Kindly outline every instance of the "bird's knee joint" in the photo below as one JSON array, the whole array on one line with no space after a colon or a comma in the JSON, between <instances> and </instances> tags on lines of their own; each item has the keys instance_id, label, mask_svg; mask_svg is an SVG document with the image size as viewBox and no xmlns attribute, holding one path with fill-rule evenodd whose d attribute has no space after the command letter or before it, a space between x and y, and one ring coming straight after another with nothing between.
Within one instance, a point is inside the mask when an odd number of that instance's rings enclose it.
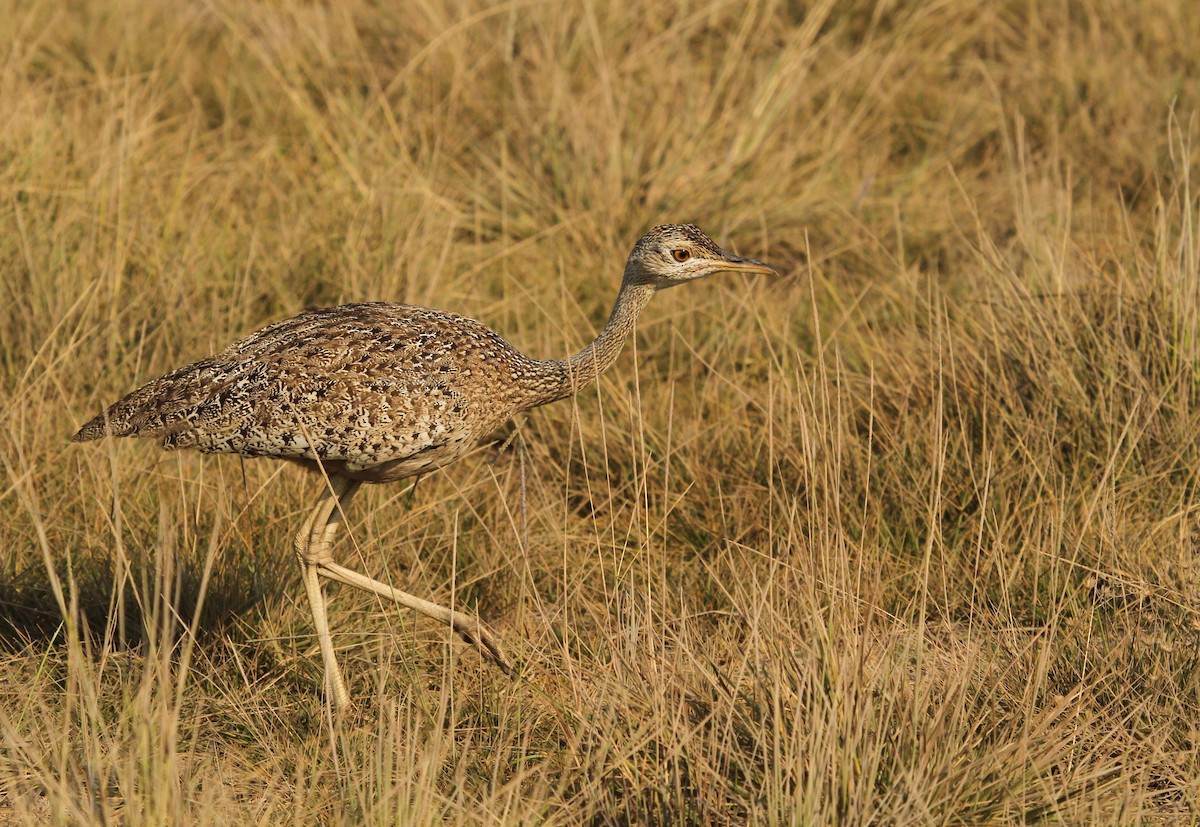
<instances>
[{"instance_id":1,"label":"bird's knee joint","mask_svg":"<svg viewBox=\"0 0 1200 827\"><path fill-rule=\"evenodd\" d=\"M293 548L297 559L302 566L311 566L334 561L330 552L330 544L325 543L306 541L302 536L297 536L294 541Z\"/></svg>"}]
</instances>

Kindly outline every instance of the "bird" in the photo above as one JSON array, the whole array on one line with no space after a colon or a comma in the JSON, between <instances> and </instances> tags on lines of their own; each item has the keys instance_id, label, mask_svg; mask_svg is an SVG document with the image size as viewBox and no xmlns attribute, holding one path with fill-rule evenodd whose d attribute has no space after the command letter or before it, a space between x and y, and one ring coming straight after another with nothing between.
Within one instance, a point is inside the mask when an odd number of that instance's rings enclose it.
<instances>
[{"instance_id":1,"label":"bird","mask_svg":"<svg viewBox=\"0 0 1200 827\"><path fill-rule=\"evenodd\" d=\"M605 326L591 343L567 359L536 359L522 353L484 324L454 313L391 302L357 303L309 310L256 331L215 354L171 372L131 392L83 425L71 440L78 443L108 437L140 437L158 440L163 448L285 459L317 472L324 481L321 496L292 540L323 661L325 696L340 713L352 705L334 650L321 577L367 591L444 623L508 675L516 670L498 638L476 618L402 591L337 563L331 551L336 529L361 485L393 482L438 469L461 458L518 413L572 396L614 364L638 317L656 292L723 272L778 275L770 265L724 251L694 224L664 224L647 231L636 243L627 260L618 294Z\"/></svg>"}]
</instances>

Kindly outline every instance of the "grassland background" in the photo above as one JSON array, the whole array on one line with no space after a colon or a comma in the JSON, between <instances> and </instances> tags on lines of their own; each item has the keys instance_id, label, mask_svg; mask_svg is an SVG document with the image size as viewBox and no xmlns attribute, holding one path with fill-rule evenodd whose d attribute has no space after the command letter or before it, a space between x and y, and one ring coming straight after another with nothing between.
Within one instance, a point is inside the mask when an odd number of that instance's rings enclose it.
<instances>
[{"instance_id":1,"label":"grassland background","mask_svg":"<svg viewBox=\"0 0 1200 827\"><path fill-rule=\"evenodd\" d=\"M1200 817L1200 566L1197 555L1200 410L1199 13L1187 0L856 2L296 2L0 1L0 822L81 824L398 823L1194 824ZM581 347L605 319L630 244L652 223L687 220L786 274L774 282L724 278L658 296L618 365L586 394L524 417L515 439L412 486L374 487L352 508L339 558L411 591L478 611L525 663L520 679L507 680L440 628L346 589L330 588L335 637L358 709L332 725L320 701L320 661L289 540L319 490L315 478L270 462L161 453L152 443L67 444L74 428L131 387L309 305L384 298L448 308L484 320L530 354L561 357Z\"/></svg>"}]
</instances>

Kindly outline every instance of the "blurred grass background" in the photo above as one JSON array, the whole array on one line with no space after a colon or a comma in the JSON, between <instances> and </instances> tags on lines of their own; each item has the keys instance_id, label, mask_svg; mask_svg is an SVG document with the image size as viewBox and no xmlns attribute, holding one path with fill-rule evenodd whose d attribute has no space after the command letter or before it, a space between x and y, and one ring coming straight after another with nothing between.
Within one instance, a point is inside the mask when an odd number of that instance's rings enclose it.
<instances>
[{"instance_id":1,"label":"blurred grass background","mask_svg":"<svg viewBox=\"0 0 1200 827\"><path fill-rule=\"evenodd\" d=\"M191 0L7 0L0 12L0 823L119 824L745 824L1191 824L1200 812L1200 565L1197 561L1200 291L1197 161L1200 16L1185 0L830 2L417 0L407 3ZM561 357L582 347L605 320L630 246L646 228L662 221L695 221L730 249L774 263L783 279L711 281L655 299L625 355L596 389L523 418L516 439L411 486L374 487L352 508L340 559L410 591L478 611L526 665L510 682L439 628L352 591L331 588L332 628L359 712L333 727L320 702L321 666L289 541L319 489L314 478L270 462L159 452L153 444L68 445L74 428L127 390L306 306L385 298L454 310L485 321L531 355Z\"/></svg>"}]
</instances>

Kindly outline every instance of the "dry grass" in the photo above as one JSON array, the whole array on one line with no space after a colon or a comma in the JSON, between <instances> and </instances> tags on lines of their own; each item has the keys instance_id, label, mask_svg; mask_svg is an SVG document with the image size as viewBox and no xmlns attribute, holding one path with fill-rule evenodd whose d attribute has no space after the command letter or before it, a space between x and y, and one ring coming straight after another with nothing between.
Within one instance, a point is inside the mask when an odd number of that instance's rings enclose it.
<instances>
[{"instance_id":1,"label":"dry grass","mask_svg":"<svg viewBox=\"0 0 1200 827\"><path fill-rule=\"evenodd\" d=\"M390 4L160 0L0 2L0 641L0 822L83 824L287 823L830 824L1196 823L1200 815L1200 565L1197 561L1200 448L1200 20L1188 0L936 2L419 2ZM318 489L311 476L267 462L161 453L151 444L67 445L72 429L130 387L310 304L390 298L457 310L486 321L532 354L565 355L583 345L606 315L628 247L649 224L692 219L738 250L771 260L789 275L773 284L724 279L658 297L627 354L594 391L526 417L514 448L494 447L409 489L376 487L353 509L341 557L417 592L475 609L517 648L526 672L509 682L437 628L355 592L334 591L332 620L359 714L332 728L317 697L321 666L288 540Z\"/></svg>"}]
</instances>

